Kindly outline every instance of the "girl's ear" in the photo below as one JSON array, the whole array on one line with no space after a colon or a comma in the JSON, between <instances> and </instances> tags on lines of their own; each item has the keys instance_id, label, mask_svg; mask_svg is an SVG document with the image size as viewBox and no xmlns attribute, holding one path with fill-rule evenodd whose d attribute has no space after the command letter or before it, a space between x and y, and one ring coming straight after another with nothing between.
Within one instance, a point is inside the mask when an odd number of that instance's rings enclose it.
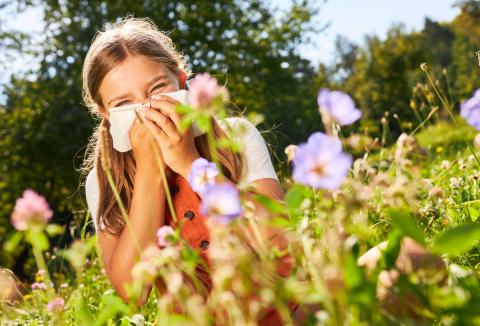
<instances>
[{"instance_id":1,"label":"girl's ear","mask_svg":"<svg viewBox=\"0 0 480 326\"><path fill-rule=\"evenodd\" d=\"M109 117L107 113L106 113L107 111L103 108L101 106L97 105L97 108L98 110L105 119L109 120Z\"/></svg>"},{"instance_id":2,"label":"girl's ear","mask_svg":"<svg viewBox=\"0 0 480 326\"><path fill-rule=\"evenodd\" d=\"M186 74L182 71L181 73L180 71L181 82L180 89L185 89L186 87Z\"/></svg>"}]
</instances>

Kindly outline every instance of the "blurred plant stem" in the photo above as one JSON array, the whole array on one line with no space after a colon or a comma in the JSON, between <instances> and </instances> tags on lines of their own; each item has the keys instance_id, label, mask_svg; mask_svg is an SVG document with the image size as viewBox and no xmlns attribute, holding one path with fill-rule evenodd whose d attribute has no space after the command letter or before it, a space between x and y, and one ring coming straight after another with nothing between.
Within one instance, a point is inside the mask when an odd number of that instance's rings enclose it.
<instances>
[{"instance_id":1,"label":"blurred plant stem","mask_svg":"<svg viewBox=\"0 0 480 326\"><path fill-rule=\"evenodd\" d=\"M113 191L118 204L121 210L123 216L126 222L127 226L132 234L135 244L139 253L142 251L133 229L127 213L115 185L112 177L110 169L106 169L106 172L109 183Z\"/></svg>"},{"instance_id":2,"label":"blurred plant stem","mask_svg":"<svg viewBox=\"0 0 480 326\"><path fill-rule=\"evenodd\" d=\"M142 119L139 114L135 111L136 116L138 120L145 130L148 136L150 142L155 154L161 175L166 194L167 201L172 218L175 224L178 222L175 210L169 189L168 183L160 154L158 150L157 146L155 146L154 138L150 131L144 124Z\"/></svg>"},{"instance_id":3,"label":"blurred plant stem","mask_svg":"<svg viewBox=\"0 0 480 326\"><path fill-rule=\"evenodd\" d=\"M425 70L425 72L432 86L442 102L444 106L447 110L452 119L455 124L457 128L460 132L463 138L463 139L469 148L476 160L479 166L480 166L480 162L472 148L466 139L461 129L458 125L453 115L443 99L440 95L437 89L432 81L428 72L428 71Z\"/></svg>"}]
</instances>

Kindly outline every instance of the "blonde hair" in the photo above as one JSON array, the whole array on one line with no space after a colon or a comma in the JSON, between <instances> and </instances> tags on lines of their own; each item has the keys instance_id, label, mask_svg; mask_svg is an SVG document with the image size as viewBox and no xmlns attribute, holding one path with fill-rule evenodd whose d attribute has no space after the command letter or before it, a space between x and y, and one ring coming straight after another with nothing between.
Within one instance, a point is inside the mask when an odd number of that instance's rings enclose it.
<instances>
[{"instance_id":1,"label":"blonde hair","mask_svg":"<svg viewBox=\"0 0 480 326\"><path fill-rule=\"evenodd\" d=\"M96 225L104 225L104 229L98 230L111 236L118 237L124 229L125 222L108 181L105 171L101 168L100 155L102 148L103 136L100 131L104 126L108 131L110 127L109 119L102 117L99 107L105 108L99 93L100 85L107 74L113 69L122 63L130 56L142 56L163 64L179 79L182 86L181 73L185 74L186 78L190 77L192 73L183 54L177 51L172 40L164 33L148 18L134 18L128 15L124 20L111 25L105 25L104 29L96 34L88 51L83 66L83 98L93 116L102 119L90 139L82 169L83 174L86 175L96 166L100 194ZM128 213L132 200L136 165L132 150L124 153L116 151L113 147L113 142L111 138L105 140L112 166L112 178ZM238 153L233 153L229 148L218 148L218 156L224 175L233 182L238 183L241 177L243 165L242 156ZM195 144L200 155L208 160L212 160L206 134L195 138ZM214 117L212 120L214 139L225 138L226 134Z\"/></svg>"}]
</instances>

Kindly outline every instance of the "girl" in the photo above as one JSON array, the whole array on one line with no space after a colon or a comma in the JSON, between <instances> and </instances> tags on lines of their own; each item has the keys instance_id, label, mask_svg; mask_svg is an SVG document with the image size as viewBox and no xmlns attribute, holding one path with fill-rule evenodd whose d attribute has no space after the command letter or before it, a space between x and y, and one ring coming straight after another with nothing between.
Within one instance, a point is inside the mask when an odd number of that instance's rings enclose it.
<instances>
[{"instance_id":1,"label":"girl","mask_svg":"<svg viewBox=\"0 0 480 326\"><path fill-rule=\"evenodd\" d=\"M97 34L87 54L83 69L83 96L92 114L102 119L92 139L88 158L86 162L87 168L93 167L87 176L86 187L87 202L96 228L103 261L109 279L119 295L125 300L129 300L123 286L132 281L131 270L135 263L138 253L133 235L127 227L100 162L103 141L101 128L110 129L109 109L135 103L146 103L156 94L174 92L184 89L191 74L184 56L176 50L172 40L158 30L150 20L129 18ZM161 154L176 212L180 219L187 222L182 226L181 234L208 264L209 232L204 219L198 211L199 197L194 193L185 179L189 173L192 162L201 157L211 160L206 134L195 138L192 127L183 132L178 130L181 118L175 111L176 101L166 96L157 95L150 103L150 109L144 107L145 125L156 138L155 144ZM136 238L142 250L146 248L159 228L172 222L166 203L166 195L156 158L143 126L137 123L133 127L129 135L132 150L122 153L114 149L111 137L105 140L112 166L112 176L127 212ZM235 130L244 130L239 137L244 146L243 155L234 153L228 149L219 149L218 156L225 177L232 183L244 183L255 186L257 192L278 200L283 200L283 194L263 139L257 129L247 121L239 118L230 118L225 121ZM212 119L215 140L227 136L216 120ZM282 251L288 244L283 237L276 237L270 242ZM268 239L279 230L266 227L262 230ZM139 304L145 303L152 288L148 288ZM278 317L268 316L269 321L278 324ZM151 225L149 221L149 197L151 201Z\"/></svg>"}]
</instances>

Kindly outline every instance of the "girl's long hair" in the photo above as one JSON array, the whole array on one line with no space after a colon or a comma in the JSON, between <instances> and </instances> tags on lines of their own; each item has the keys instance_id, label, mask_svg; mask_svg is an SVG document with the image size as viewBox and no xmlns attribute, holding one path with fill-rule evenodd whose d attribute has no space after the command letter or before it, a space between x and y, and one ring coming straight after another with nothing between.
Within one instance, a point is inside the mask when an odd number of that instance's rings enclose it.
<instances>
[{"instance_id":1,"label":"girl's long hair","mask_svg":"<svg viewBox=\"0 0 480 326\"><path fill-rule=\"evenodd\" d=\"M110 129L110 123L108 119L102 117L99 107L105 108L99 93L99 88L106 75L123 62L130 56L142 56L163 64L183 83L181 77L182 71L188 80L192 73L183 54L177 51L172 40L157 28L155 24L148 18L140 18L127 17L126 19L109 26L105 26L104 30L97 33L86 56L83 68L83 98L93 116L101 120L90 140L82 167L82 174L86 175L96 166L100 194L99 203L96 219L97 231L113 237L119 237L123 230L126 223L122 216L121 212L108 181L106 173L102 168L100 160L102 148L103 136L101 132L102 127ZM134 188L134 179L136 168L136 162L132 151L122 153L114 149L112 140L109 136L106 143L110 157L112 177L124 205L128 213L131 205ZM226 148L218 148L218 156L224 175L233 182L238 183L242 175L243 163L241 155ZM200 155L208 160L212 160L206 134L195 138L195 145ZM227 136L215 118L211 118L215 140Z\"/></svg>"}]
</instances>

